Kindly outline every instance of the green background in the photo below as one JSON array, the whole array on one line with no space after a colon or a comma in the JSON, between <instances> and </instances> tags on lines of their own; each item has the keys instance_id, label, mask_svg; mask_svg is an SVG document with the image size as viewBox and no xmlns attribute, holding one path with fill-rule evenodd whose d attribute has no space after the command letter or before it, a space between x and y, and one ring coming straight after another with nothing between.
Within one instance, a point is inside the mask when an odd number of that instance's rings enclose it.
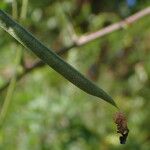
<instances>
[{"instance_id":1,"label":"green background","mask_svg":"<svg viewBox=\"0 0 150 150\"><path fill-rule=\"evenodd\" d=\"M4 119L0 118L0 149L5 150L106 150L121 150L125 149L132 150L150 150L150 110L149 112L150 104L150 51L150 17L146 16L133 24L79 47L73 48L63 56L64 59L106 91L113 97L121 110L126 114L130 131L129 136L125 145L120 145L119 140L119 136L116 132L116 128L113 122L113 116L117 110L113 106L95 97L88 95L70 83L52 69L45 65L36 69L25 76L15 84L12 83L9 87L12 91L6 89L0 92L0 110L3 110L5 101L9 102L5 110L5 114ZM145 8L150 5L150 0L130 0L130 3L125 0L32 0L28 0L27 9L25 5L26 0L0 0L0 8L10 14L26 28L30 31L47 46L57 51L61 48L66 47L72 44L75 35L81 36L86 33L94 32L108 25L119 21ZM22 73L25 66L29 67L37 61L36 56L21 46L9 35L1 29L0 32L0 88L13 76L17 73ZM23 7L27 13L25 18L19 18ZM131 1L135 3L131 6Z\"/></svg>"}]
</instances>

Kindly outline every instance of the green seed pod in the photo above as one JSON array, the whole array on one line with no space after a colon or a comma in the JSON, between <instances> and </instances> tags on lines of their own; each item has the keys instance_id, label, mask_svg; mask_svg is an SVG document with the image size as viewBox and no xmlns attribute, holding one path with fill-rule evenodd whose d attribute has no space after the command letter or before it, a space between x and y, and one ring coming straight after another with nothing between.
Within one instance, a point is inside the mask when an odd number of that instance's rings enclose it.
<instances>
[{"instance_id":1,"label":"green seed pod","mask_svg":"<svg viewBox=\"0 0 150 150\"><path fill-rule=\"evenodd\" d=\"M29 32L16 22L12 19L4 12L1 9L0 11L0 27L1 27L5 30L11 35L19 42L25 47L32 51L33 53L37 55L40 59L51 67L72 83L87 93L98 97L110 103L116 107L117 107L113 99L104 91L97 86L92 82L85 77L79 72L66 62L60 57L50 49L49 49L44 45Z\"/></svg>"}]
</instances>

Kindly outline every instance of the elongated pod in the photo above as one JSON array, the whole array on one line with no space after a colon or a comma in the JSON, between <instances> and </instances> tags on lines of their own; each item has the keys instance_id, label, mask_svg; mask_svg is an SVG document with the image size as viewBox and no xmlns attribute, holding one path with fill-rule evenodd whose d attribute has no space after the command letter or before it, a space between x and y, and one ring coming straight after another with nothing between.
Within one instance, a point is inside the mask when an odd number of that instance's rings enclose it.
<instances>
[{"instance_id":1,"label":"elongated pod","mask_svg":"<svg viewBox=\"0 0 150 150\"><path fill-rule=\"evenodd\" d=\"M87 93L98 97L108 102L117 107L114 101L107 93L97 86L92 82L85 77L79 72L66 62L60 57L51 50L49 49L45 46L30 33L20 25L17 23L12 19L4 12L1 9L0 11L0 27L1 27L11 35L19 42L25 47L32 51L34 53L41 59L56 71L59 73L68 80L81 89Z\"/></svg>"}]
</instances>

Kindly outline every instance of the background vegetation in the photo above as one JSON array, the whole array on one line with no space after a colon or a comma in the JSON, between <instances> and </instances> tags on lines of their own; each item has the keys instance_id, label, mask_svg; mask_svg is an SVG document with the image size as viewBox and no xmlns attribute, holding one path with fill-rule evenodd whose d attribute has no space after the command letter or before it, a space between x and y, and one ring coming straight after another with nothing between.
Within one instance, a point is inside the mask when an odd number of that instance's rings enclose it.
<instances>
[{"instance_id":1,"label":"background vegetation","mask_svg":"<svg viewBox=\"0 0 150 150\"><path fill-rule=\"evenodd\" d=\"M79 47L73 48L62 56L64 59L109 93L116 101L121 110L125 112L128 118L130 132L127 144L123 146L119 144L118 136L116 130L112 117L116 109L107 103L85 93L74 86L46 65L42 65L38 67L31 72L23 76L22 80L16 81L16 74L22 74L25 68L29 68L38 61L37 57L22 47L11 37L5 32L0 29L0 108L1 112L0 117L0 149L5 150L50 150L48 149L57 150L111 150L123 149L140 150L148 150L150 146L150 118L149 120L150 113L149 109L150 105L150 66L150 41L150 16L146 16L133 24ZM149 0L87 0L19 0L0 0L0 8L11 15L25 27L35 35L49 47L57 50L71 45L76 37L87 33L96 31L102 28L119 21L145 8L150 5ZM1 87L10 79L10 85L2 91Z\"/></svg>"}]
</instances>

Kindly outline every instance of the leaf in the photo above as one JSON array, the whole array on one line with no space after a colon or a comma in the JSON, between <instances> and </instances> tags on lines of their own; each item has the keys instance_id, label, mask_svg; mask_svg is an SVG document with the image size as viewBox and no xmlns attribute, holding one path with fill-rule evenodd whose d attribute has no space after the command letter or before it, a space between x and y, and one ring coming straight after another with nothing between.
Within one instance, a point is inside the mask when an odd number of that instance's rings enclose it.
<instances>
[{"instance_id":1,"label":"leaf","mask_svg":"<svg viewBox=\"0 0 150 150\"><path fill-rule=\"evenodd\" d=\"M97 86L91 81L89 80L85 77L79 72L66 62L60 57L56 54L50 49L49 49L38 40L29 32L16 22L7 15L4 11L0 10L0 27L1 27L11 35L19 42L25 47L32 51L35 54L44 62L47 64L64 77L79 88L87 93L100 98L117 107L114 101L107 93Z\"/></svg>"}]
</instances>

